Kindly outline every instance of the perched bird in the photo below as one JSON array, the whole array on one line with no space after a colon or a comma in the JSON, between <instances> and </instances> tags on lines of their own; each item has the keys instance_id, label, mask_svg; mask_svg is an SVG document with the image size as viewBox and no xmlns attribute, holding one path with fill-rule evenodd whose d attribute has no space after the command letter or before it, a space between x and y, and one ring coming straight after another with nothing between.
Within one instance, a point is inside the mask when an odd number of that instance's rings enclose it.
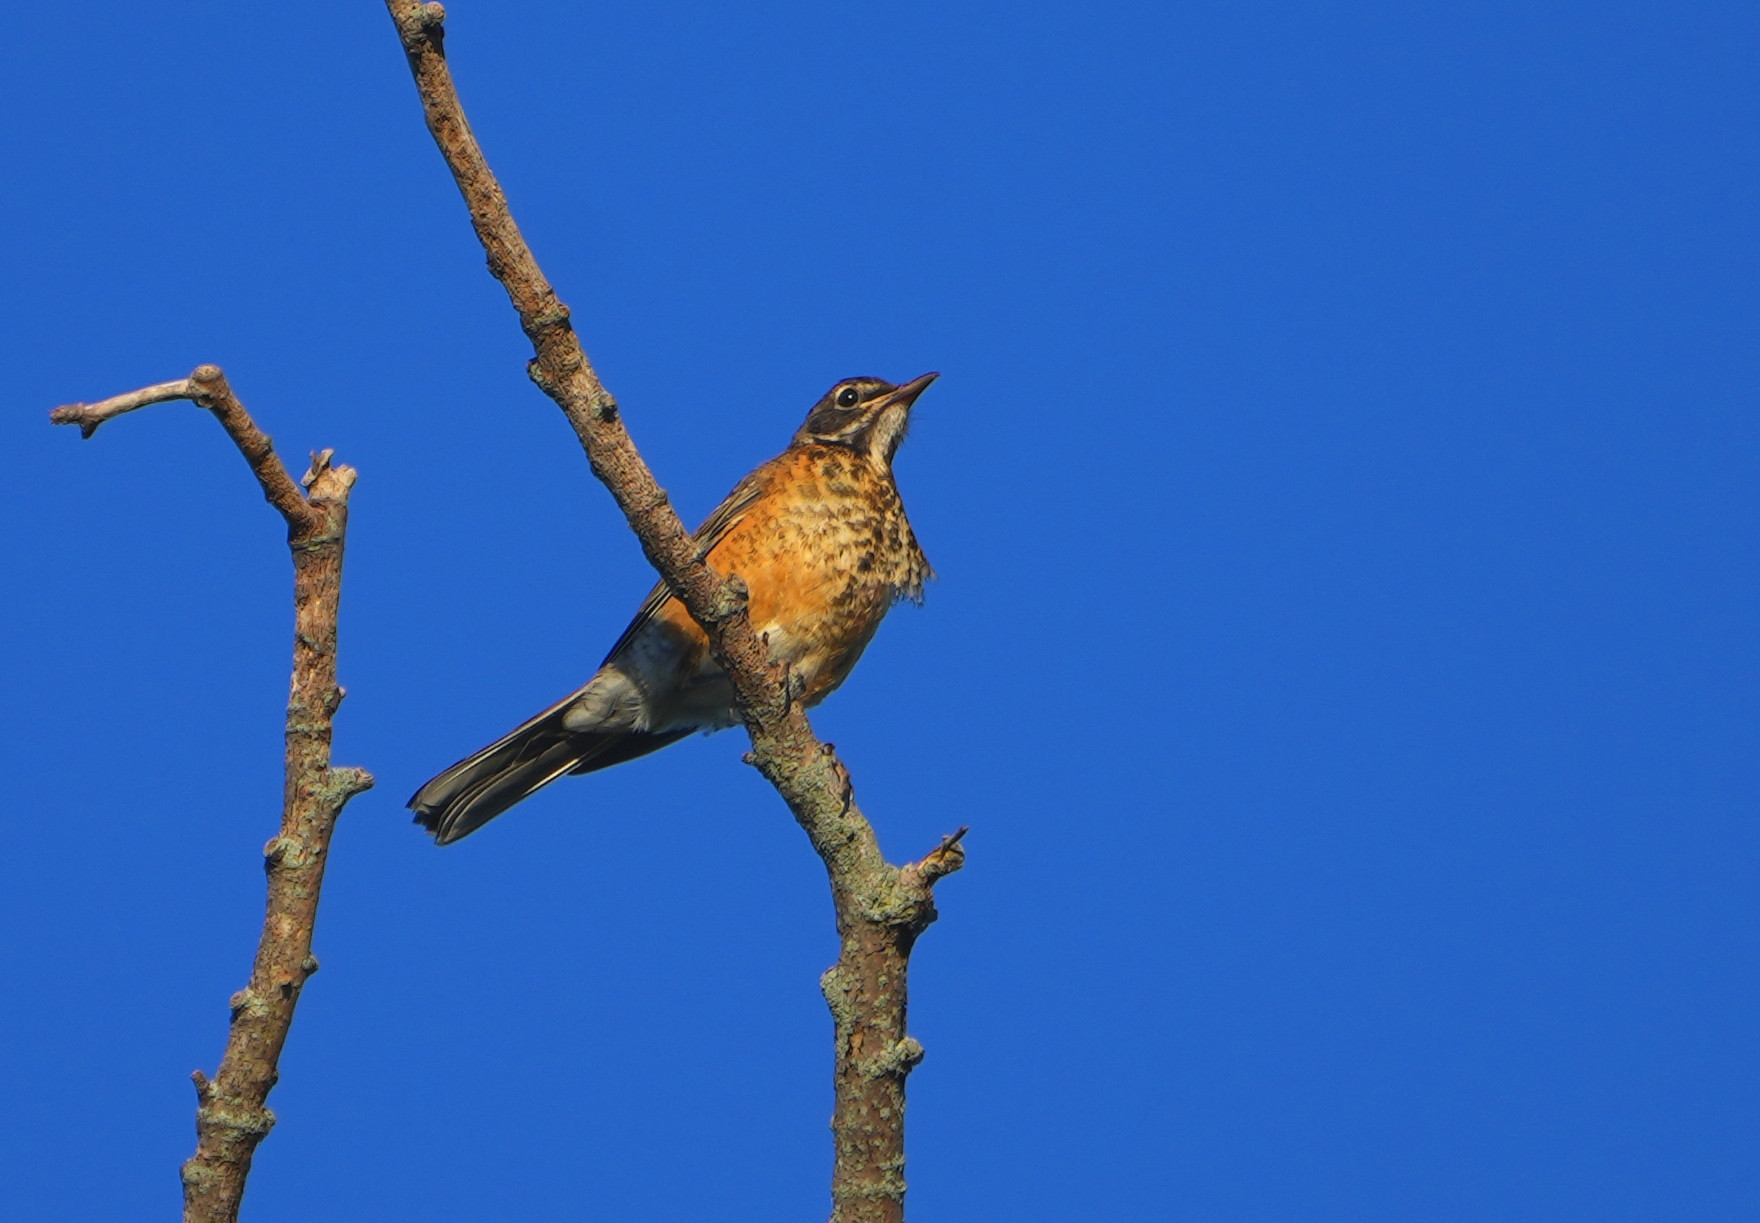
<instances>
[{"instance_id":1,"label":"perched bird","mask_svg":"<svg viewBox=\"0 0 1760 1223\"><path fill-rule=\"evenodd\" d=\"M775 658L787 663L807 705L817 704L846 679L891 605L901 597L919 601L931 571L906 518L891 468L916 399L938 375L930 372L899 387L872 377L838 382L813 408L785 451L744 477L693 536L699 553L720 575L741 577L748 589L748 616ZM653 752L697 731L714 731L734 724L731 684L709 653L707 637L662 583L656 585L595 674L582 688L423 785L407 804L440 846L453 843L563 774L592 772Z\"/></svg>"}]
</instances>

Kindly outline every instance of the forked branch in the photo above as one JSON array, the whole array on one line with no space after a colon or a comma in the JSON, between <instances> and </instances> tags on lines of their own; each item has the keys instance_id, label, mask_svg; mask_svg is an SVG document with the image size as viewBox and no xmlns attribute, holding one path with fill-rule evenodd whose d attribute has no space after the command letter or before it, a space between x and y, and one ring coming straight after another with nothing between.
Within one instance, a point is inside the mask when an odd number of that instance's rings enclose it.
<instances>
[{"instance_id":1,"label":"forked branch","mask_svg":"<svg viewBox=\"0 0 1760 1223\"><path fill-rule=\"evenodd\" d=\"M901 869L886 863L872 828L855 803L849 774L830 747L817 739L800 705L789 699L785 678L747 618L743 593L700 559L686 529L632 443L613 398L599 381L559 300L512 219L506 199L466 121L444 54L443 6L418 0L385 0L408 58L427 123L459 187L491 272L504 286L536 351L528 374L564 411L596 475L610 490L651 563L708 636L716 659L729 675L753 748L748 758L777 789L825 863L830 878L843 949L822 983L836 1023L833 1216L838 1223L873 1223L903 1219L903 1081L923 1051L905 1032L905 968L911 944L936 917L930 887L964 861L956 834L922 862Z\"/></svg>"},{"instance_id":2,"label":"forked branch","mask_svg":"<svg viewBox=\"0 0 1760 1223\"><path fill-rule=\"evenodd\" d=\"M311 951L321 884L335 822L347 799L371 787L374 781L364 769L330 766L332 720L344 694L336 681L337 620L348 500L356 472L331 463L331 450L313 454L310 471L296 484L215 365L202 365L185 380L165 383L94 403L62 406L51 413L53 423L78 425L87 438L106 420L151 404L187 398L214 414L250 465L267 499L286 520L295 573L295 631L291 689L286 720L284 807L280 831L265 847L268 892L264 927L248 985L231 997L231 1024L225 1052L213 1080L196 1070L198 1148L182 1168L186 1223L231 1223L236 1219L254 1151L275 1121L266 1104L301 990L318 965Z\"/></svg>"}]
</instances>

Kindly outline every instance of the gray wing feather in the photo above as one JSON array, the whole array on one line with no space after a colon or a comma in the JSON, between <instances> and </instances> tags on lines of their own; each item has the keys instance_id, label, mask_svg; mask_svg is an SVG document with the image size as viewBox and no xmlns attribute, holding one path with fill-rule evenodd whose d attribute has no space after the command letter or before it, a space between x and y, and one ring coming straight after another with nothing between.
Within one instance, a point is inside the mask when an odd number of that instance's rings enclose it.
<instances>
[{"instance_id":1,"label":"gray wing feather","mask_svg":"<svg viewBox=\"0 0 1760 1223\"><path fill-rule=\"evenodd\" d=\"M408 805L441 846L456 841L563 774L589 772L658 750L691 732L687 729L655 733L571 731L562 723L569 708L587 691L584 685L491 744L440 773L412 796ZM759 496L761 468L742 480L693 535L698 557L703 558L740 521ZM605 659L609 663L652 621L671 593L663 581L656 584Z\"/></svg>"},{"instance_id":2,"label":"gray wing feather","mask_svg":"<svg viewBox=\"0 0 1760 1223\"><path fill-rule=\"evenodd\" d=\"M758 478L761 468L743 479L693 534L697 558L702 559L738 524L758 498L761 487ZM608 662L619 654L653 618L671 596L670 590L662 580L653 587L630 623L605 657L604 662Z\"/></svg>"}]
</instances>

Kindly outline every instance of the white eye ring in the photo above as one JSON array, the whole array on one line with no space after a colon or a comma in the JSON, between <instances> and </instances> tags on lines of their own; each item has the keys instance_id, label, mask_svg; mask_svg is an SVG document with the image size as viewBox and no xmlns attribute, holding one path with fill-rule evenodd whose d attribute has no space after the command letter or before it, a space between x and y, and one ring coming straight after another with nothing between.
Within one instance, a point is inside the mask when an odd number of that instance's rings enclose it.
<instances>
[{"instance_id":1,"label":"white eye ring","mask_svg":"<svg viewBox=\"0 0 1760 1223\"><path fill-rule=\"evenodd\" d=\"M835 402L842 407L854 407L858 401L859 395L855 387L845 387L836 395Z\"/></svg>"}]
</instances>

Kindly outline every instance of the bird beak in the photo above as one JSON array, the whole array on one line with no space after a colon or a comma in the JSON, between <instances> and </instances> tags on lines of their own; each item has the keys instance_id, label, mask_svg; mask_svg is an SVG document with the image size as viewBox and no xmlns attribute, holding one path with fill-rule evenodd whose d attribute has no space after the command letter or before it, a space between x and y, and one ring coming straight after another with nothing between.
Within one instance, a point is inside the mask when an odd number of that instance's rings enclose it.
<instances>
[{"instance_id":1,"label":"bird beak","mask_svg":"<svg viewBox=\"0 0 1760 1223\"><path fill-rule=\"evenodd\" d=\"M908 410L927 387L940 376L937 372L928 372L896 388L887 398L884 407L900 406Z\"/></svg>"}]
</instances>

